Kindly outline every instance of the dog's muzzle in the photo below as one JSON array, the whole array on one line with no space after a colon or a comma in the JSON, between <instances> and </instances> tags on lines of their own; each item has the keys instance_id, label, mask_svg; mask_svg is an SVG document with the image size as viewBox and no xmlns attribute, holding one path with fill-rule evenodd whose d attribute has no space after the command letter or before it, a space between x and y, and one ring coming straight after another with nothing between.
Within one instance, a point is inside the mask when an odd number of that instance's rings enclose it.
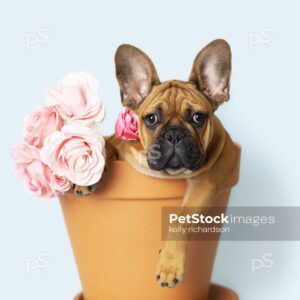
<instances>
[{"instance_id":1,"label":"dog's muzzle","mask_svg":"<svg viewBox=\"0 0 300 300\"><path fill-rule=\"evenodd\" d=\"M205 161L205 157L200 150L197 141L194 139L186 128L181 126L168 126L160 133L155 143L151 145L148 151L148 163L150 168L157 171L162 170L168 168L175 170L182 168L185 168L191 170L196 170L200 168Z\"/></svg>"}]
</instances>

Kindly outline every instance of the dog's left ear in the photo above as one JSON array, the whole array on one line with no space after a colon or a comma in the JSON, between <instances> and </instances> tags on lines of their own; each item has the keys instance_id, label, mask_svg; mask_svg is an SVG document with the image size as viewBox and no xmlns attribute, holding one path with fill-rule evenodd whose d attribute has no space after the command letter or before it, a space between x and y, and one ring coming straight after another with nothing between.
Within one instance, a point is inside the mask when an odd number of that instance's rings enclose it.
<instances>
[{"instance_id":1,"label":"dog's left ear","mask_svg":"<svg viewBox=\"0 0 300 300\"><path fill-rule=\"evenodd\" d=\"M231 72L231 52L229 44L225 40L219 39L212 42L199 52L194 61L193 67L190 76L189 80L197 84L198 88L213 102L216 107L228 100L229 100L229 84Z\"/></svg>"}]
</instances>

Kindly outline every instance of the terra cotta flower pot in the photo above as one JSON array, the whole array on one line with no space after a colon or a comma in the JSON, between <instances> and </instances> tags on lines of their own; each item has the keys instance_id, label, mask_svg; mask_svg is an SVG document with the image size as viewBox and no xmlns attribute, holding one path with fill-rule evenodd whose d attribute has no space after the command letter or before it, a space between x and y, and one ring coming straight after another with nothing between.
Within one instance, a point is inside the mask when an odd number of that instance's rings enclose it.
<instances>
[{"instance_id":1,"label":"terra cotta flower pot","mask_svg":"<svg viewBox=\"0 0 300 300\"><path fill-rule=\"evenodd\" d=\"M187 273L184 284L178 286L174 288L161 288L155 279L155 271L159 256L158 251L161 247L161 219L162 207L173 206L180 206L186 187L185 180L175 180L157 179L140 174L131 168L125 161L113 161L102 179L99 189L95 193L82 198L69 193L60 197L61 204L65 220L70 237L82 284L83 294L74 299L84 300L202 300L234 300L238 299L235 293L227 289L210 284L213 265L217 247L217 241L193 241L189 242ZM237 163L236 169L216 198L217 206L226 208L231 189L238 181L239 167Z\"/></svg>"}]
</instances>

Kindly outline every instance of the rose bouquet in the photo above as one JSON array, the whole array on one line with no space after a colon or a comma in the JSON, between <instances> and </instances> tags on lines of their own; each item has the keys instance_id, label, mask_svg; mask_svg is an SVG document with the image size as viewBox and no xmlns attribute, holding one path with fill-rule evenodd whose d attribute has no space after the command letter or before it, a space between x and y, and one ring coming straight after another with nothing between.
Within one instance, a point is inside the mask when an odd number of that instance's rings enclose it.
<instances>
[{"instance_id":1,"label":"rose bouquet","mask_svg":"<svg viewBox=\"0 0 300 300\"><path fill-rule=\"evenodd\" d=\"M59 84L57 88L48 89L46 93L46 106L37 108L25 118L23 135L24 143L12 149L12 155L15 162L15 170L17 174L23 181L27 189L39 197L48 198L55 196L59 193L63 193L69 190L73 184L87 186L94 184L100 180L105 164L105 140L98 132L98 125L105 117L105 108L98 94L97 80L91 75L84 73L72 73L65 77Z\"/></svg>"}]
</instances>

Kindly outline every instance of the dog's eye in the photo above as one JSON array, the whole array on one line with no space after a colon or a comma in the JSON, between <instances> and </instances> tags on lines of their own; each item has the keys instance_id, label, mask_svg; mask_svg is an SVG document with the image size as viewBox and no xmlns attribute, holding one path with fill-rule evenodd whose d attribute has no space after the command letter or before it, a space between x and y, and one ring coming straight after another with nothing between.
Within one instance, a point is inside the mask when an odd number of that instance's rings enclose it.
<instances>
[{"instance_id":1,"label":"dog's eye","mask_svg":"<svg viewBox=\"0 0 300 300\"><path fill-rule=\"evenodd\" d=\"M206 114L200 113L194 113L192 117L192 121L196 124L198 125L202 125L204 122L206 118Z\"/></svg>"},{"instance_id":2,"label":"dog's eye","mask_svg":"<svg viewBox=\"0 0 300 300\"><path fill-rule=\"evenodd\" d=\"M157 115L155 114L148 114L148 115L144 117L144 120L147 126L152 127L156 125L157 125L159 120Z\"/></svg>"}]
</instances>

